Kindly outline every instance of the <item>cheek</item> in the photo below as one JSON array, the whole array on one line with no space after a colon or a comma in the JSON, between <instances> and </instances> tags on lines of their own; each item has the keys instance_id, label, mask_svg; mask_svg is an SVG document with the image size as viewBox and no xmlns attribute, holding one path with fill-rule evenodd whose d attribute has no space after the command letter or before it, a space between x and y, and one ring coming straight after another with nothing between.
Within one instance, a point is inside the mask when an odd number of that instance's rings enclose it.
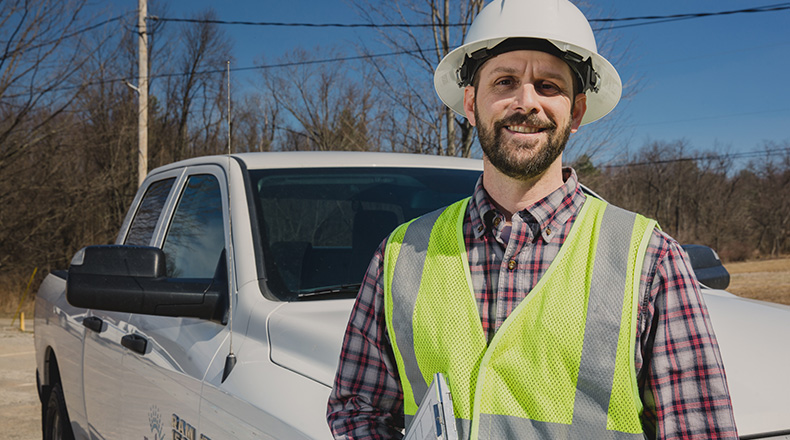
<instances>
[{"instance_id":1,"label":"cheek","mask_svg":"<svg viewBox=\"0 0 790 440\"><path fill-rule=\"evenodd\" d=\"M512 100L507 98L489 97L486 99L481 99L479 95L476 104L477 108L478 124L487 121L499 119L508 115Z\"/></svg>"},{"instance_id":2,"label":"cheek","mask_svg":"<svg viewBox=\"0 0 790 440\"><path fill-rule=\"evenodd\" d=\"M554 101L543 106L546 112L554 121L559 123L560 120L567 120L573 123L575 110L572 108L570 100L564 99L561 101Z\"/></svg>"}]
</instances>

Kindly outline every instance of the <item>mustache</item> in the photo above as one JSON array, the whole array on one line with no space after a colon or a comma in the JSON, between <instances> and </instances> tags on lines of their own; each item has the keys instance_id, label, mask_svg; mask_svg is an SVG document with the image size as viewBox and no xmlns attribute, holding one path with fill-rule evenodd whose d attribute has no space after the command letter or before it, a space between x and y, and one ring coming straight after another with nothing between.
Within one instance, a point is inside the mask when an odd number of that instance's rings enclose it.
<instances>
[{"instance_id":1,"label":"mustache","mask_svg":"<svg viewBox=\"0 0 790 440\"><path fill-rule=\"evenodd\" d=\"M549 120L543 120L534 114L515 113L500 120L495 123L495 128L498 130L510 125L527 125L546 130L551 130L556 129L557 125L553 122Z\"/></svg>"}]
</instances>

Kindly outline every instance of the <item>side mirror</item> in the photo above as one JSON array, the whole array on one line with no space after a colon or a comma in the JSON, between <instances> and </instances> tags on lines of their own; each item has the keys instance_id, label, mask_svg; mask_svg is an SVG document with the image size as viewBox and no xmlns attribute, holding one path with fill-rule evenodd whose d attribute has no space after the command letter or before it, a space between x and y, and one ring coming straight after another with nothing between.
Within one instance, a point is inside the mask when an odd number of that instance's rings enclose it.
<instances>
[{"instance_id":1,"label":"side mirror","mask_svg":"<svg viewBox=\"0 0 790 440\"><path fill-rule=\"evenodd\" d=\"M730 275L723 265L716 252L709 247L701 245L683 245L682 247L688 255L692 267L699 282L708 287L715 289L726 289L730 281Z\"/></svg>"},{"instance_id":2,"label":"side mirror","mask_svg":"<svg viewBox=\"0 0 790 440\"><path fill-rule=\"evenodd\" d=\"M76 307L131 313L180 317L193 317L225 323L227 310L227 270L223 251L214 279L170 279L166 277L166 260L164 252L157 247L110 245L106 246L91 246L81 249L73 258L68 272L66 294L68 302Z\"/></svg>"}]
</instances>

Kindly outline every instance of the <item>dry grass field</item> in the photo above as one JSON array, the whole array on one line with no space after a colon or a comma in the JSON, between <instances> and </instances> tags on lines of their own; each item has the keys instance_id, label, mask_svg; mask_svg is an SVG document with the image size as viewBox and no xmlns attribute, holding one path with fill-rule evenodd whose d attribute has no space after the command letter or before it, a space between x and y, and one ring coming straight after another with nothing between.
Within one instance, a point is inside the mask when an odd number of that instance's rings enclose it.
<instances>
[{"instance_id":1,"label":"dry grass field","mask_svg":"<svg viewBox=\"0 0 790 440\"><path fill-rule=\"evenodd\" d=\"M790 255L783 258L730 263L726 263L725 267L731 273L731 282L727 290L739 296L790 305Z\"/></svg>"}]
</instances>

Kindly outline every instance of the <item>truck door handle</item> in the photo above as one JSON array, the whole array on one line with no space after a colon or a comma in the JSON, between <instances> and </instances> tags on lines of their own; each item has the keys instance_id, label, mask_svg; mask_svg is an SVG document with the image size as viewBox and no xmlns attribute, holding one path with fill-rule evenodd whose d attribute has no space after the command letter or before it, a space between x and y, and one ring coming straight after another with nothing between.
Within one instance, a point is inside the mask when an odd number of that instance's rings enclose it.
<instances>
[{"instance_id":1,"label":"truck door handle","mask_svg":"<svg viewBox=\"0 0 790 440\"><path fill-rule=\"evenodd\" d=\"M147 339L139 335L135 334L131 334L122 337L121 344L125 347L140 354L145 354L147 345Z\"/></svg>"},{"instance_id":2,"label":"truck door handle","mask_svg":"<svg viewBox=\"0 0 790 440\"><path fill-rule=\"evenodd\" d=\"M93 317L88 317L84 318L82 322L83 326L98 333L102 332L103 322L101 318L91 316Z\"/></svg>"}]
</instances>

